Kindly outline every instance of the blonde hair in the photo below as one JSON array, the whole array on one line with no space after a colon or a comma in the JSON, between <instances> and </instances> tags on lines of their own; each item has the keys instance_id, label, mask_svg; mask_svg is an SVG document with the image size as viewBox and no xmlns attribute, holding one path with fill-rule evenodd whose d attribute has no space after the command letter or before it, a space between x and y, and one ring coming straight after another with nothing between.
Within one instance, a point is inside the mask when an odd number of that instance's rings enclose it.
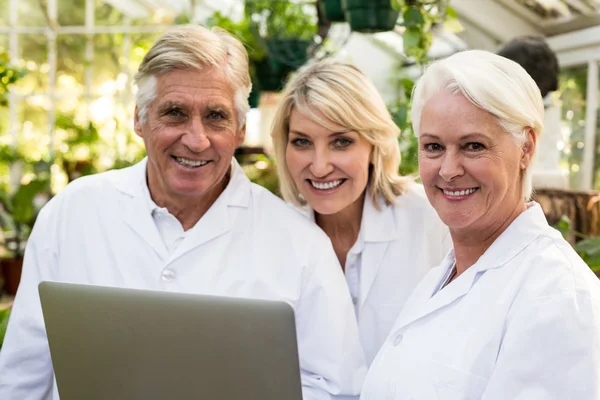
<instances>
[{"instance_id":1,"label":"blonde hair","mask_svg":"<svg viewBox=\"0 0 600 400\"><path fill-rule=\"evenodd\" d=\"M248 56L246 50L241 42L226 31L217 27L210 29L196 25L182 25L169 30L162 35L145 56L133 80L138 88L136 95L136 104L140 121L145 124L149 105L156 97L157 77L177 69L192 69L200 71L205 67L224 67L224 71L236 90L235 102L240 128L244 123L246 114L250 108L247 100L251 87L251 82L248 65Z\"/></svg>"},{"instance_id":2,"label":"blonde hair","mask_svg":"<svg viewBox=\"0 0 600 400\"><path fill-rule=\"evenodd\" d=\"M394 203L397 196L403 193L410 179L398 175L400 156L398 141L400 130L393 121L382 98L373 84L360 70L349 64L332 60L324 60L304 68L287 83L275 114L271 132L280 182L280 190L285 200L297 206L305 205L306 201L302 198L286 164L286 150L288 141L290 115L293 109L313 118L315 122L327 128L332 123L343 126L352 131L356 132L373 146L373 151L369 176L368 188L375 205L379 205L378 197L382 195L388 205ZM317 111L323 114L327 120L323 120L316 115Z\"/></svg>"},{"instance_id":3,"label":"blonde hair","mask_svg":"<svg viewBox=\"0 0 600 400\"><path fill-rule=\"evenodd\" d=\"M486 51L470 50L457 53L445 59L432 63L414 87L412 101L412 124L415 135L419 137L422 109L433 96L442 92L461 94L473 104L495 116L500 126L515 139L519 147L526 141L528 129L532 129L538 139L543 130L544 106L539 88L529 74L517 63L501 56ZM531 161L522 178L522 195L528 201L532 193L531 172L535 159Z\"/></svg>"}]
</instances>

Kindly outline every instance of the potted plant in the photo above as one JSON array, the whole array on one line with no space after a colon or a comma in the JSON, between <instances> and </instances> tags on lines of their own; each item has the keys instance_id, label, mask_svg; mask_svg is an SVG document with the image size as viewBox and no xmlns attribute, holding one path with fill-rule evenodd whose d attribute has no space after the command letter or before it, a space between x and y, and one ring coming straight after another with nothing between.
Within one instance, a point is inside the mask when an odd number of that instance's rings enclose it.
<instances>
[{"instance_id":1,"label":"potted plant","mask_svg":"<svg viewBox=\"0 0 600 400\"><path fill-rule=\"evenodd\" d=\"M342 0L321 0L319 4L322 12L326 19L332 22L344 22L346 21L344 13L344 10L342 6Z\"/></svg>"},{"instance_id":2,"label":"potted plant","mask_svg":"<svg viewBox=\"0 0 600 400\"><path fill-rule=\"evenodd\" d=\"M11 295L15 295L20 281L25 245L39 211L50 197L50 181L47 163L40 162L33 165L34 171L32 179L21 182L17 188L12 190L6 187L0 187L0 225L3 237L3 252L0 256L0 266L4 280L4 291ZM4 147L0 153L5 155L9 153L11 157L6 157L4 161L19 158Z\"/></svg>"},{"instance_id":3,"label":"potted plant","mask_svg":"<svg viewBox=\"0 0 600 400\"><path fill-rule=\"evenodd\" d=\"M372 33L392 30L396 24L400 12L392 8L391 0L342 0L342 4L345 14L345 18L349 23L352 30L357 32L366 33Z\"/></svg>"},{"instance_id":4,"label":"potted plant","mask_svg":"<svg viewBox=\"0 0 600 400\"><path fill-rule=\"evenodd\" d=\"M251 108L257 108L260 101L260 90L259 85L255 76L256 65L267 57L266 51L258 42L250 27L250 23L249 19L245 17L241 20L236 22L230 18L217 11L207 21L207 26L217 26L236 36L246 47L248 53L250 70L253 86L248 99Z\"/></svg>"},{"instance_id":5,"label":"potted plant","mask_svg":"<svg viewBox=\"0 0 600 400\"><path fill-rule=\"evenodd\" d=\"M254 75L259 89L267 91L278 91L282 88L290 73L307 62L309 50L314 43L314 39L317 33L317 15L315 5L287 0L247 0L245 4L245 17L249 22L250 28L258 43L265 51L266 57L254 63Z\"/></svg>"}]
</instances>

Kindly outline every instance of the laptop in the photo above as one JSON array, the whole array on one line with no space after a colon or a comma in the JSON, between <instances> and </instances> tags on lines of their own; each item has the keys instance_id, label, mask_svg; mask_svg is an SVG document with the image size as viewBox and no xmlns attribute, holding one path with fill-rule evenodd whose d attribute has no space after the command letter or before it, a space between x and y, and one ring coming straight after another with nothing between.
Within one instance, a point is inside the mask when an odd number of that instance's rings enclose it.
<instances>
[{"instance_id":1,"label":"laptop","mask_svg":"<svg viewBox=\"0 0 600 400\"><path fill-rule=\"evenodd\" d=\"M51 282L43 282L38 286L60 400L113 400L151 399L187 400L194 399L221 400L302 400L302 396L293 307L284 302L140 290Z\"/></svg>"}]
</instances>

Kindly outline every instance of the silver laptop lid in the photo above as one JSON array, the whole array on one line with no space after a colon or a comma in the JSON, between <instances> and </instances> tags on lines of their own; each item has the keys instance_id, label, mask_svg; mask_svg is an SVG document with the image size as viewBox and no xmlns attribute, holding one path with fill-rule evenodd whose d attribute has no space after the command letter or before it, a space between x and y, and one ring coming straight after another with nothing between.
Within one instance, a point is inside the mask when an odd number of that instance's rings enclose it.
<instances>
[{"instance_id":1,"label":"silver laptop lid","mask_svg":"<svg viewBox=\"0 0 600 400\"><path fill-rule=\"evenodd\" d=\"M61 400L201 399L246 400L302 400L293 307L284 302L174 293L49 282L41 282L39 290L52 359Z\"/></svg>"}]
</instances>

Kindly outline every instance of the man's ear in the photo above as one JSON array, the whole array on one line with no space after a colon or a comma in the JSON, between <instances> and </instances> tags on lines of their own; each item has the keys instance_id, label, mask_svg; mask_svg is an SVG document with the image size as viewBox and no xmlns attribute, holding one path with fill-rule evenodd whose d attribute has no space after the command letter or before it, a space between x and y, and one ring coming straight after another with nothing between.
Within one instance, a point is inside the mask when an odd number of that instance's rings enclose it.
<instances>
[{"instance_id":1,"label":"man's ear","mask_svg":"<svg viewBox=\"0 0 600 400\"><path fill-rule=\"evenodd\" d=\"M143 137L142 132L142 125L143 125L139 118L139 110L137 105L136 104L134 115L134 130L137 135L141 137Z\"/></svg>"},{"instance_id":2,"label":"man's ear","mask_svg":"<svg viewBox=\"0 0 600 400\"><path fill-rule=\"evenodd\" d=\"M244 122L244 124L238 131L236 138L236 147L239 147L243 145L245 139L246 131L246 125Z\"/></svg>"},{"instance_id":3,"label":"man's ear","mask_svg":"<svg viewBox=\"0 0 600 400\"><path fill-rule=\"evenodd\" d=\"M520 168L524 170L529 166L535 154L537 139L537 137L533 129L529 127L530 128L526 128L526 139L522 146L522 153L520 163Z\"/></svg>"}]
</instances>

